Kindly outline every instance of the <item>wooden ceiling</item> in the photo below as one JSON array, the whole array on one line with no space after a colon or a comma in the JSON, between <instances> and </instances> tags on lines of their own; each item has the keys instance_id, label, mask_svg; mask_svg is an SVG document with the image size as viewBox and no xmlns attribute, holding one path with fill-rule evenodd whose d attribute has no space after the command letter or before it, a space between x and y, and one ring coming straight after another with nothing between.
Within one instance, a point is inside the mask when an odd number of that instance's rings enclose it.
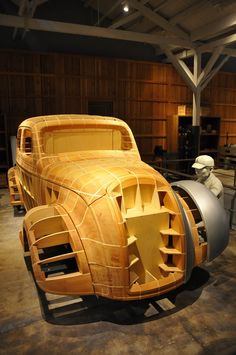
<instances>
[{"instance_id":1,"label":"wooden ceiling","mask_svg":"<svg viewBox=\"0 0 236 355\"><path fill-rule=\"evenodd\" d=\"M168 58L171 62L191 56L197 53L214 53L214 63L220 58L236 57L236 0L149 0L113 0L85 0L81 1L69 0L65 1L57 0L2 0L0 8L0 26L12 28L12 39L21 31L22 41L28 31L39 31L59 33L75 36L84 36L106 38L114 41L121 40L145 44L154 47L157 58L164 54L163 58ZM86 10L89 14L93 10L93 19L85 16ZM123 9L126 3L129 7L129 11L125 13ZM67 15L69 11L74 14L71 18ZM61 12L57 18L58 8ZM74 6L79 4L80 8Z\"/></svg>"}]
</instances>

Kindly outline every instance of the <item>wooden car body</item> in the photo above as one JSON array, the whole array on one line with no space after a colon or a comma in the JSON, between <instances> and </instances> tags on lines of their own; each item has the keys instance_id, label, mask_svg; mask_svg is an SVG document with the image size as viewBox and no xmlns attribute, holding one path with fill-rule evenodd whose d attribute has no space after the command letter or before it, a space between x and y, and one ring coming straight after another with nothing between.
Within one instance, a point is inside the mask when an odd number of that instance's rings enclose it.
<instances>
[{"instance_id":1,"label":"wooden car body","mask_svg":"<svg viewBox=\"0 0 236 355\"><path fill-rule=\"evenodd\" d=\"M14 184L17 190L18 200L11 194L12 205L23 204L27 211L20 236L25 252L30 252L33 271L38 284L44 291L58 294L85 295L94 294L114 299L125 300L140 299L165 293L181 285L189 279L193 267L200 264L206 259L209 246L207 239L200 241L198 223L204 219L192 198L175 191L159 172L142 162L132 133L127 124L116 118L82 115L53 115L27 119L19 126L17 140L16 166L9 171L9 185Z\"/></svg>"}]
</instances>

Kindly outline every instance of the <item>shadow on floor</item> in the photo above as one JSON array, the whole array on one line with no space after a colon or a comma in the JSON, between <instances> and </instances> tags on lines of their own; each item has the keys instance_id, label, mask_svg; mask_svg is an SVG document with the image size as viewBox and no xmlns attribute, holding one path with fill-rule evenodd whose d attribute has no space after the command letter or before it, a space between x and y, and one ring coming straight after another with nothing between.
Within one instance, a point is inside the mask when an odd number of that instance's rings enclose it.
<instances>
[{"instance_id":1,"label":"shadow on floor","mask_svg":"<svg viewBox=\"0 0 236 355\"><path fill-rule=\"evenodd\" d=\"M39 288L34 280L38 295L42 316L47 322L59 325L70 325L91 323L101 321L105 321L124 325L141 323L160 318L165 317L178 311L194 303L200 296L204 287L209 283L209 272L202 268L196 267L193 271L190 280L184 285L173 291L161 296L144 300L128 301L116 301L94 296L88 296L78 297L54 295L45 293ZM30 266L26 260L28 270Z\"/></svg>"},{"instance_id":2,"label":"shadow on floor","mask_svg":"<svg viewBox=\"0 0 236 355\"><path fill-rule=\"evenodd\" d=\"M14 217L23 217L26 213L26 211L24 207L20 206L14 206L13 211Z\"/></svg>"}]
</instances>

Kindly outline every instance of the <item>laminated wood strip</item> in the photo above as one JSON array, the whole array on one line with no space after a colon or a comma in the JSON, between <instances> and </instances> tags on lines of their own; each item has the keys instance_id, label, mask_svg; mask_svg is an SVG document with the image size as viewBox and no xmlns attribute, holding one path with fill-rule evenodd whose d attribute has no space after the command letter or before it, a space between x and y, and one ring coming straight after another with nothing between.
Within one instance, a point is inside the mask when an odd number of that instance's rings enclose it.
<instances>
[{"instance_id":1,"label":"laminated wood strip","mask_svg":"<svg viewBox=\"0 0 236 355\"><path fill-rule=\"evenodd\" d=\"M173 229L172 228L168 228L170 229L160 230L160 232L161 234L166 235L174 235L181 236L181 234Z\"/></svg>"},{"instance_id":2,"label":"laminated wood strip","mask_svg":"<svg viewBox=\"0 0 236 355\"><path fill-rule=\"evenodd\" d=\"M165 254L171 254L182 255L182 253L178 250L174 248L173 248L162 247L158 249Z\"/></svg>"},{"instance_id":3,"label":"laminated wood strip","mask_svg":"<svg viewBox=\"0 0 236 355\"><path fill-rule=\"evenodd\" d=\"M163 263L164 264L159 264L159 266L163 271L168 272L182 272L184 271L175 266L169 266Z\"/></svg>"},{"instance_id":4,"label":"laminated wood strip","mask_svg":"<svg viewBox=\"0 0 236 355\"><path fill-rule=\"evenodd\" d=\"M41 260L37 262L38 265L50 263L63 260L69 259L73 257L75 257L81 253L82 254L85 252L83 251L79 251L77 252L73 252L59 255L51 257Z\"/></svg>"},{"instance_id":5,"label":"laminated wood strip","mask_svg":"<svg viewBox=\"0 0 236 355\"><path fill-rule=\"evenodd\" d=\"M53 246L60 245L67 243L69 243L69 232L71 231L62 231L50 234L36 240L33 245L38 247L39 248L44 248Z\"/></svg>"}]
</instances>

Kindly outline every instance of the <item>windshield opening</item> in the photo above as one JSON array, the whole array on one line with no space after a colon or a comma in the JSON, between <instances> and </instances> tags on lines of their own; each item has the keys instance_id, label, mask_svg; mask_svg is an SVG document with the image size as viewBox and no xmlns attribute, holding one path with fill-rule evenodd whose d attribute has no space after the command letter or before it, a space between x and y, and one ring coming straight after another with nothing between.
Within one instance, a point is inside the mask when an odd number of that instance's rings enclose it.
<instances>
[{"instance_id":1,"label":"windshield opening","mask_svg":"<svg viewBox=\"0 0 236 355\"><path fill-rule=\"evenodd\" d=\"M79 151L102 150L128 150L132 149L132 142L129 133L123 127L101 128L94 127L90 128L78 127L60 127L48 127L43 133L43 149L46 154L55 154Z\"/></svg>"}]
</instances>

